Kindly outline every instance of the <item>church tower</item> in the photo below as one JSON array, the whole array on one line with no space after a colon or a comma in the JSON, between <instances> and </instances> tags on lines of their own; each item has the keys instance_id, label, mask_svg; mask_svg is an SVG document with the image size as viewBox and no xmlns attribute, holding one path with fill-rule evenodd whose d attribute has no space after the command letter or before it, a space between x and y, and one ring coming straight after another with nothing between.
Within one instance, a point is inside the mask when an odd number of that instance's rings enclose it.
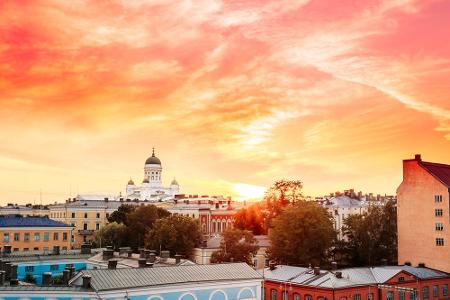
<instances>
[{"instance_id":1,"label":"church tower","mask_svg":"<svg viewBox=\"0 0 450 300\"><path fill-rule=\"evenodd\" d=\"M148 158L145 162L144 171L144 178L143 185L148 185L148 186L157 188L162 186L162 170L161 161L155 155L155 151L153 147L152 156Z\"/></svg>"}]
</instances>

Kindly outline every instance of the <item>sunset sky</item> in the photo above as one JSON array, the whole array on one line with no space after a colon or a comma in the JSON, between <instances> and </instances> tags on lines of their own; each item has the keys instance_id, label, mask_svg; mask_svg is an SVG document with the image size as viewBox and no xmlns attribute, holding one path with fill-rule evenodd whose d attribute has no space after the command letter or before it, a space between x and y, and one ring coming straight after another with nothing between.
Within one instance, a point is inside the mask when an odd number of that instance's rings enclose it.
<instances>
[{"instance_id":1,"label":"sunset sky","mask_svg":"<svg viewBox=\"0 0 450 300\"><path fill-rule=\"evenodd\" d=\"M293 0L254 1L184 0L171 1L155 0L78 1L32 0L26 1L0 1L0 204L38 202L41 189L43 202L60 201L77 193L120 193L131 176L138 183L142 182L144 162L154 148L163 165L163 183L168 185L175 176L185 193L231 195L239 199L259 194L276 179L289 178L303 180L306 194L314 196L352 187L367 192L394 194L402 175L402 160L420 152L425 160L450 163L450 1L412 0L359 1Z\"/></svg>"}]
</instances>

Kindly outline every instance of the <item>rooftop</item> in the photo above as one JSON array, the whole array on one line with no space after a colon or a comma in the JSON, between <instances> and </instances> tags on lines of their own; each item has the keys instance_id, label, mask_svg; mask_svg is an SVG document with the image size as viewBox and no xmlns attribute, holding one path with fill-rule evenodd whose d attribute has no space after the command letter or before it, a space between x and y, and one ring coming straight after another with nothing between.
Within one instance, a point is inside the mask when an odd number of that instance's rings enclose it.
<instances>
[{"instance_id":1,"label":"rooftop","mask_svg":"<svg viewBox=\"0 0 450 300\"><path fill-rule=\"evenodd\" d=\"M450 187L450 165L436 163L428 162L421 161L420 164L425 169L434 176L448 187Z\"/></svg>"},{"instance_id":2,"label":"rooftop","mask_svg":"<svg viewBox=\"0 0 450 300\"><path fill-rule=\"evenodd\" d=\"M342 272L342 278L337 277L334 272L324 270L320 270L320 275L315 275L313 269L309 268L280 265L273 270L265 269L265 278L269 280L278 281L286 281L295 284L304 285L313 287L332 288L342 288L361 285L374 284L380 284L384 283L399 273L404 271L420 279L425 279L445 277L450 276L446 273L432 269L407 266L390 266L370 267L352 268L336 270Z\"/></svg>"},{"instance_id":3,"label":"rooftop","mask_svg":"<svg viewBox=\"0 0 450 300\"><path fill-rule=\"evenodd\" d=\"M145 287L200 282L223 281L248 280L255 279L263 280L261 275L245 263L231 263L229 264L220 264L202 265L180 266L153 268L140 268L136 269L128 268L117 269L113 270L109 269L83 270L72 280L72 284L80 287L83 275L91 275L91 287L96 291L114 290L121 289Z\"/></svg>"},{"instance_id":4,"label":"rooftop","mask_svg":"<svg viewBox=\"0 0 450 300\"><path fill-rule=\"evenodd\" d=\"M23 217L19 215L4 215L0 217L0 227L71 227L64 223L50 219L46 217L39 217L35 216L31 217Z\"/></svg>"}]
</instances>

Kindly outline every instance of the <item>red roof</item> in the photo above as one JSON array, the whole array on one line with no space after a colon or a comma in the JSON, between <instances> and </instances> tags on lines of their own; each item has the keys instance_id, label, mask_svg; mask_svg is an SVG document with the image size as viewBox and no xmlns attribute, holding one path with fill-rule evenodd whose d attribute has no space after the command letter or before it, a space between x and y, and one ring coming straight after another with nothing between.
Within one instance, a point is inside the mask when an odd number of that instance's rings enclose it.
<instances>
[{"instance_id":1,"label":"red roof","mask_svg":"<svg viewBox=\"0 0 450 300\"><path fill-rule=\"evenodd\" d=\"M450 188L450 165L435 163L429 162L425 162L421 161L420 164L423 167L430 173L448 187Z\"/></svg>"}]
</instances>

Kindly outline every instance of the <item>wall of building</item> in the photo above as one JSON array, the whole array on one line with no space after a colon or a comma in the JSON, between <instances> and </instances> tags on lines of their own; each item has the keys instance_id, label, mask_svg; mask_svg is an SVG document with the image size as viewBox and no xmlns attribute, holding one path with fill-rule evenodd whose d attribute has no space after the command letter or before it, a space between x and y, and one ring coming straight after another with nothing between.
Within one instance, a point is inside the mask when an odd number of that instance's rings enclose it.
<instances>
[{"instance_id":1,"label":"wall of building","mask_svg":"<svg viewBox=\"0 0 450 300\"><path fill-rule=\"evenodd\" d=\"M43 252L47 251L51 252L55 246L59 246L61 251L71 249L71 242L70 240L72 228L68 227L52 228L54 227L28 227L6 228L4 227L0 229L0 246L3 251L5 245L11 245L11 252L21 252L34 251ZM35 240L35 234L39 234L39 240ZM25 237L26 233L28 233L29 238L26 242ZM18 234L18 240L15 240L15 235ZM55 232L57 234L57 238L55 241ZM64 240L64 233L67 238L68 239ZM46 236L48 236L48 240L44 240Z\"/></svg>"},{"instance_id":2,"label":"wall of building","mask_svg":"<svg viewBox=\"0 0 450 300\"><path fill-rule=\"evenodd\" d=\"M450 272L450 234L449 192L446 186L419 165L418 161L414 160L406 160L403 164L403 181L397 190L398 237L398 261L400 265L410 261L414 267L419 263L425 263L427 267L434 268L443 271ZM446 244L443 246L436 246L436 238L443 237ZM444 213L442 217L435 217L435 208L442 208ZM444 227L444 231L436 231L435 227L437 223L443 223ZM436 203L435 201L435 195L442 195L442 203Z\"/></svg>"}]
</instances>

